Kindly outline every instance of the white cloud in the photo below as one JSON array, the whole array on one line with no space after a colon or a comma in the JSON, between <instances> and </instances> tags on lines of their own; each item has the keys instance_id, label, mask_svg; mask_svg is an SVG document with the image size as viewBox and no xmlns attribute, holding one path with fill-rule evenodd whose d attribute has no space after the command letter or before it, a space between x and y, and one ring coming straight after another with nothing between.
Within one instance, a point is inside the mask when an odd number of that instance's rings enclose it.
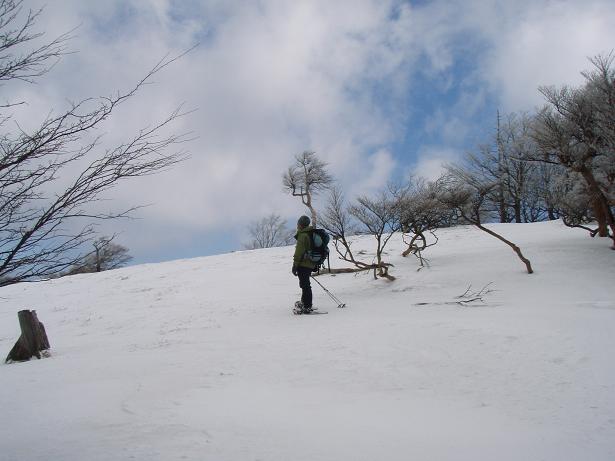
<instances>
[{"instance_id":1,"label":"white cloud","mask_svg":"<svg viewBox=\"0 0 615 461\"><path fill-rule=\"evenodd\" d=\"M425 31L426 53L431 60L433 87L442 93L449 88L441 85L453 82L450 86L459 88L449 103L440 105L423 118L424 131L447 149L468 148L487 140L473 137L484 136L495 123L495 112L531 111L545 102L537 87L544 85L578 85L584 82L580 72L590 67L587 57L610 52L615 42L615 9L612 1L600 0L576 1L528 1L470 0L463 2L442 0L429 3L418 11L416 19ZM439 161L428 160L425 153L434 150L429 146L417 146L420 167L430 171ZM481 126L475 116L484 110L493 114L493 121ZM466 67L462 73L453 67L456 63Z\"/></svg>"},{"instance_id":2,"label":"white cloud","mask_svg":"<svg viewBox=\"0 0 615 461\"><path fill-rule=\"evenodd\" d=\"M388 81L401 93L407 80L398 74L405 71L412 54L407 27L407 7L401 7L398 17L391 17L393 3L372 0L345 2L289 2L277 0L258 2L190 2L190 9L181 3L161 0L92 2L68 0L47 8L39 23L50 38L81 23L70 46L80 52L69 56L35 88L19 89L37 113L46 113L45 106L61 109L67 101L127 89L166 53L176 54L202 39L202 45L155 77L155 84L146 88L105 123L106 141L110 146L162 118L182 102L198 110L177 122L173 130L193 132L198 138L188 146L192 158L168 173L127 183L110 194L118 208L135 203L153 204L138 214L152 224L150 235L156 234L157 223L166 223L164 234L169 236L169 222L179 233L188 234L243 225L250 220L270 211L293 214L301 207L282 193L281 174L297 153L310 148L330 164L333 173L343 181L369 184L386 181L391 157L378 151L392 139L394 117L383 112L372 87ZM136 229L142 227L142 222L122 224L137 253L154 244L151 239L138 238Z\"/></svg>"},{"instance_id":3,"label":"white cloud","mask_svg":"<svg viewBox=\"0 0 615 461\"><path fill-rule=\"evenodd\" d=\"M381 149L368 158L367 167L368 167L367 176L363 183L355 185L355 189L360 191L362 189L368 192L374 192L385 187L396 165L396 163L391 153L387 150ZM361 189L356 187L360 185Z\"/></svg>"},{"instance_id":4,"label":"white cloud","mask_svg":"<svg viewBox=\"0 0 615 461\"><path fill-rule=\"evenodd\" d=\"M499 95L503 106L508 111L531 110L545 102L537 89L544 85L578 85L584 82L580 72L589 68L588 57L611 51L615 43L615 9L612 1L591 0L587 1L562 1L520 2L517 10L508 17L499 15L493 17L494 24L498 24L497 30L487 26L483 30L492 46L483 59L481 72L484 78Z\"/></svg>"},{"instance_id":5,"label":"white cloud","mask_svg":"<svg viewBox=\"0 0 615 461\"><path fill-rule=\"evenodd\" d=\"M443 146L423 146L420 150L417 157L416 162L409 171L410 174L430 180L436 180L445 170L444 165L456 162L460 160L461 154L459 151Z\"/></svg>"},{"instance_id":6,"label":"white cloud","mask_svg":"<svg viewBox=\"0 0 615 461\"><path fill-rule=\"evenodd\" d=\"M480 51L476 69L464 78L486 83L500 95L506 110L526 108L540 100L535 89L539 84L578 81L578 72L586 66L585 58L615 42L613 10L606 1L571 2L437 1L414 7L409 2L368 0L291 2L279 0L253 2L144 0L112 0L101 2L66 0L48 6L39 23L50 38L80 25L70 46L79 53L67 56L37 87L19 88L19 95L28 100L32 123L50 108L60 109L67 101L126 89L167 53L178 54L199 40L202 45L155 77L156 84L145 88L103 126L109 146L164 117L180 103L198 110L178 122L173 130L193 132L198 138L188 145L192 158L168 173L127 183L112 194L118 204L153 203L139 214L147 221L123 224L126 238L135 252L151 250L165 239L191 238L206 231L235 228L272 211L289 216L303 211L298 203L282 193L281 174L299 151L316 150L343 184L358 193L354 185L363 185L365 192L386 182L396 166L390 145L404 136L405 95L415 72L436 76L441 88L448 89L459 76L449 74L453 64L465 53ZM456 103L431 117L431 128L451 145L468 134L472 116L484 103L486 94L469 90ZM435 176L440 160L456 157L455 151L445 145L441 148L419 147L418 169L427 176ZM150 223L147 239L140 238L144 222Z\"/></svg>"}]
</instances>

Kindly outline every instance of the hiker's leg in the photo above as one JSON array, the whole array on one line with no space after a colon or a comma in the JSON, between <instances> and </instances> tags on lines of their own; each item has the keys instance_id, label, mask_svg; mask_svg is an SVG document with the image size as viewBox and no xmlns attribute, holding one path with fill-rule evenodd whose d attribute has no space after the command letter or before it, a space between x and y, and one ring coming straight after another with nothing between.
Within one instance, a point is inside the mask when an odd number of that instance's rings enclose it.
<instances>
[{"instance_id":1,"label":"hiker's leg","mask_svg":"<svg viewBox=\"0 0 615 461\"><path fill-rule=\"evenodd\" d=\"M300 287L302 290L302 295L301 300L305 308L312 308L312 293L310 281L311 269L302 267L298 267L298 272Z\"/></svg>"}]
</instances>

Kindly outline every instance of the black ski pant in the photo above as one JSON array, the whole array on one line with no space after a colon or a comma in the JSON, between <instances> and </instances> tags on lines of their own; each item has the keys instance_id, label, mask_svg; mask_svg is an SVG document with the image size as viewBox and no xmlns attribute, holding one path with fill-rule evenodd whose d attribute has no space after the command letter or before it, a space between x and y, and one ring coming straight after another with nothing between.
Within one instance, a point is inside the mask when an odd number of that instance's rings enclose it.
<instances>
[{"instance_id":1,"label":"black ski pant","mask_svg":"<svg viewBox=\"0 0 615 461\"><path fill-rule=\"evenodd\" d=\"M302 289L302 295L301 300L305 308L312 308L312 293L310 281L311 274L312 270L310 268L302 267L297 267L297 273L298 275L300 288Z\"/></svg>"}]
</instances>

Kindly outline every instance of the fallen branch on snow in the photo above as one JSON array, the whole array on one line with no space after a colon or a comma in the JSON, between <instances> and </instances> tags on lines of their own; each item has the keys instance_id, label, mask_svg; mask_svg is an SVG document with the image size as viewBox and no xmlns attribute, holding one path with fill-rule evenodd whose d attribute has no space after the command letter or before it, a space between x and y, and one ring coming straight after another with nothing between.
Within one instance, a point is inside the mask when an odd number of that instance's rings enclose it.
<instances>
[{"instance_id":1,"label":"fallen branch on snow","mask_svg":"<svg viewBox=\"0 0 615 461\"><path fill-rule=\"evenodd\" d=\"M415 305L419 306L432 305L454 305L467 306L477 302L485 304L485 296L497 290L488 288L494 283L490 282L477 291L472 291L472 285L470 284L464 293L460 295L455 297L455 301L435 302L426 302L416 303Z\"/></svg>"}]
</instances>

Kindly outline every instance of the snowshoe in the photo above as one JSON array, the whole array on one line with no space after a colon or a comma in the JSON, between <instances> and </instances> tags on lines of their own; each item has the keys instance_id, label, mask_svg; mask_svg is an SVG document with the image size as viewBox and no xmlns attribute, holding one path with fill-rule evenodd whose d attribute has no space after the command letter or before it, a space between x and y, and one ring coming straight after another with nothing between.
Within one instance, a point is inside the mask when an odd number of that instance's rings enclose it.
<instances>
[{"instance_id":1,"label":"snowshoe","mask_svg":"<svg viewBox=\"0 0 615 461\"><path fill-rule=\"evenodd\" d=\"M307 315L322 314L326 314L329 312L322 312L318 311L318 308L314 307L307 309L304 307L302 302L301 301L297 301L293 309L293 313L296 315Z\"/></svg>"},{"instance_id":2,"label":"snowshoe","mask_svg":"<svg viewBox=\"0 0 615 461\"><path fill-rule=\"evenodd\" d=\"M293 313L296 315L300 315L303 314L303 303L300 301L296 301L293 309Z\"/></svg>"}]
</instances>

